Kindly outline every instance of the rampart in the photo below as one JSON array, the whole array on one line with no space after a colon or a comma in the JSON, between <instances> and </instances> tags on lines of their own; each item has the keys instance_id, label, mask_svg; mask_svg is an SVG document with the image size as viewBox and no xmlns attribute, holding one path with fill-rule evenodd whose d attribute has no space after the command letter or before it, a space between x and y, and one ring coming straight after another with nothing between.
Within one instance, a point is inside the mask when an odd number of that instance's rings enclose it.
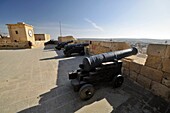
<instances>
[{"instance_id":1,"label":"rampart","mask_svg":"<svg viewBox=\"0 0 170 113\"><path fill-rule=\"evenodd\" d=\"M170 101L170 45L156 44L149 44L148 48L147 49L147 55L139 54L135 56L128 57L123 59L123 66L122 73L128 78L134 81L134 82L151 91L155 94L160 96L164 98L165 100ZM125 42L111 42L97 41L81 40L77 40L77 43L80 43L89 42L90 44L89 48L87 48L90 54L100 54L100 53L113 51L125 49L130 48L130 45Z\"/></svg>"},{"instance_id":2,"label":"rampart","mask_svg":"<svg viewBox=\"0 0 170 113\"><path fill-rule=\"evenodd\" d=\"M0 49L20 49L27 48L31 48L31 46L30 46L28 41L22 42L11 42L11 39L9 38L4 38L6 39L0 38Z\"/></svg>"}]
</instances>

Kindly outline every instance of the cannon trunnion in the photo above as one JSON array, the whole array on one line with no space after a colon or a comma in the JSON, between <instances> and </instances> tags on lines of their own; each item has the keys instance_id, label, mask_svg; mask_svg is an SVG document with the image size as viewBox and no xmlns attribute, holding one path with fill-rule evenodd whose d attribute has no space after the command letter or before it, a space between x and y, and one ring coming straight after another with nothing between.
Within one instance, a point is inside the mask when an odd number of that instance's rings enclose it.
<instances>
[{"instance_id":1,"label":"cannon trunnion","mask_svg":"<svg viewBox=\"0 0 170 113\"><path fill-rule=\"evenodd\" d=\"M120 61L119 60L125 57L137 54L137 52L138 52L136 48L130 48L132 49L128 49L114 52L110 52L92 56L84 58L82 64L79 65L80 68L79 69L72 72L69 72L69 78L73 87L74 91L79 92L79 95L82 100L87 100L91 98L94 94L95 91L94 86L102 82L106 83L110 83L111 86L115 88L119 87L123 84L124 78L121 74L122 62Z\"/></svg>"}]
</instances>

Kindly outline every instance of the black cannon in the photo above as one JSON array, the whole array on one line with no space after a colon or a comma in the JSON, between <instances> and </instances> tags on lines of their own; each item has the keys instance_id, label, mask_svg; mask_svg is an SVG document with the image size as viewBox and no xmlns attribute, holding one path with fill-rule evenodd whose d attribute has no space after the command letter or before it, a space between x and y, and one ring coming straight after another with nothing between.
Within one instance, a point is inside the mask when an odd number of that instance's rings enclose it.
<instances>
[{"instance_id":1,"label":"black cannon","mask_svg":"<svg viewBox=\"0 0 170 113\"><path fill-rule=\"evenodd\" d=\"M120 59L133 55L136 55L138 52L139 51L135 48L131 48L131 49L122 50L113 52L104 53L97 55L96 55L89 57L84 58L82 64L79 65L80 68L77 70L70 72L69 73L69 78L73 87L74 91L78 92L79 90L79 95L82 100L86 100L91 98L94 94L94 85L103 82L109 83L111 85L115 88L119 87L123 84L124 78L121 74L122 62L121 63Z\"/></svg>"},{"instance_id":2,"label":"black cannon","mask_svg":"<svg viewBox=\"0 0 170 113\"><path fill-rule=\"evenodd\" d=\"M64 46L68 45L68 44L73 42L73 40L70 40L70 41L58 43L58 44L55 48L58 50L62 50L60 49L64 48Z\"/></svg>"},{"instance_id":3,"label":"black cannon","mask_svg":"<svg viewBox=\"0 0 170 113\"><path fill-rule=\"evenodd\" d=\"M64 51L63 51L66 57L67 56L71 56L71 54L76 53L80 54L81 55L85 55L84 47L89 45L89 43L84 43L82 44L73 44L67 45L64 47Z\"/></svg>"}]
</instances>

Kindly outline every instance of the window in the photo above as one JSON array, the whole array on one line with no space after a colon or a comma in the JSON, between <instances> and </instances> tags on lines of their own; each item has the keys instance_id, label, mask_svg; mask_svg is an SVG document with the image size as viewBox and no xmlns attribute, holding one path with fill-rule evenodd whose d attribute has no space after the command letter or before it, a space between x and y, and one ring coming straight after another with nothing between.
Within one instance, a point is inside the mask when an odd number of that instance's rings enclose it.
<instances>
[{"instance_id":1,"label":"window","mask_svg":"<svg viewBox=\"0 0 170 113\"><path fill-rule=\"evenodd\" d=\"M15 31L16 34L18 34L18 31Z\"/></svg>"}]
</instances>

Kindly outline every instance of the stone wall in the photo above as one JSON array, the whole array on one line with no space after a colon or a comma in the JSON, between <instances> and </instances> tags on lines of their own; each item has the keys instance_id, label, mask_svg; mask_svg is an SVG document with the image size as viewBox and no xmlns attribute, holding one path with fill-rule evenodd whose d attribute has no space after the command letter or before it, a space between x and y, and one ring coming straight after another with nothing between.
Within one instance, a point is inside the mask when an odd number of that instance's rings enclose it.
<instances>
[{"instance_id":1,"label":"stone wall","mask_svg":"<svg viewBox=\"0 0 170 113\"><path fill-rule=\"evenodd\" d=\"M7 41L9 42L0 42L0 49L20 49L31 48L31 45L30 47L28 41L24 42L13 42Z\"/></svg>"},{"instance_id":2,"label":"stone wall","mask_svg":"<svg viewBox=\"0 0 170 113\"><path fill-rule=\"evenodd\" d=\"M98 54L106 52L116 51L117 50L121 50L125 49L130 48L130 45L126 44L128 43L122 42L110 42L100 41L96 41L82 40L77 40L76 44L77 43L89 43L90 44L89 47L89 53L92 54Z\"/></svg>"},{"instance_id":3,"label":"stone wall","mask_svg":"<svg viewBox=\"0 0 170 113\"><path fill-rule=\"evenodd\" d=\"M154 44L149 44L148 48L147 49L147 55L143 55L139 54L134 56L127 57L121 61L123 61L123 66L122 71L123 75L134 81L136 83L151 91L155 94L160 96L164 98L165 100L170 101L170 45ZM91 43L88 48L91 55L92 54L98 54L106 52L114 51L119 50L130 48L130 47L131 46L124 42L109 42L99 41L81 40L77 40L77 43L82 43L87 42Z\"/></svg>"},{"instance_id":4,"label":"stone wall","mask_svg":"<svg viewBox=\"0 0 170 113\"><path fill-rule=\"evenodd\" d=\"M140 63L136 63L135 60L139 60L137 58L132 60L124 59L123 62L123 74L130 78L132 80L146 88L150 90L155 94L160 96L164 98L168 101L170 101L170 45L152 44L150 44L147 49L147 53L148 57L146 58L146 62Z\"/></svg>"},{"instance_id":5,"label":"stone wall","mask_svg":"<svg viewBox=\"0 0 170 113\"><path fill-rule=\"evenodd\" d=\"M72 36L59 36L58 39L59 42L64 42L72 40L75 41L77 39Z\"/></svg>"}]
</instances>

